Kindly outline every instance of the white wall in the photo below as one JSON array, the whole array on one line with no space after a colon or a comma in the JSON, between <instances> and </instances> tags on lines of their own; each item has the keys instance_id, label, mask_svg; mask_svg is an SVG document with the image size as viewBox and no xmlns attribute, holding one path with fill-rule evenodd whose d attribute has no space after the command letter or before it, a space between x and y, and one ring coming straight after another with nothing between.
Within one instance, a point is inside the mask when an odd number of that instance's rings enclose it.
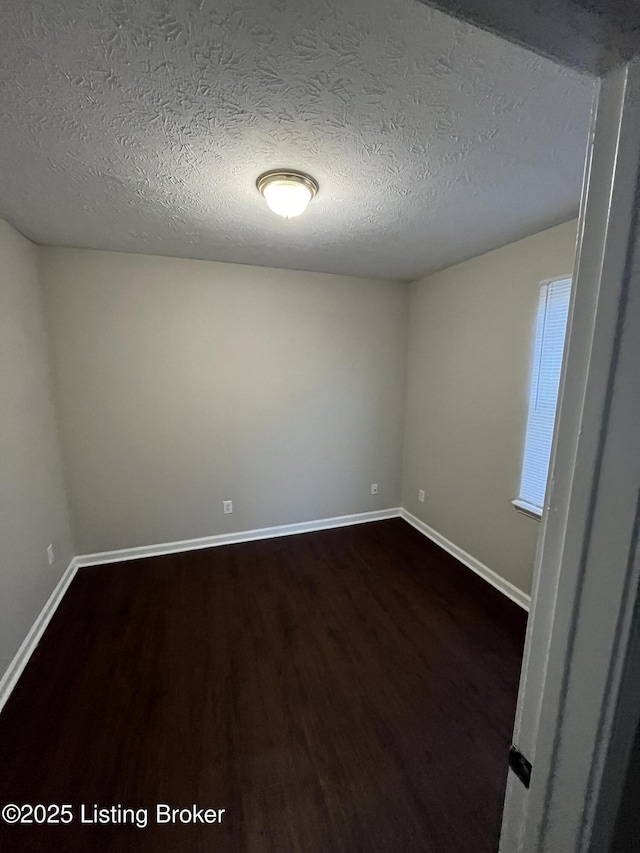
<instances>
[{"instance_id":1,"label":"white wall","mask_svg":"<svg viewBox=\"0 0 640 853\"><path fill-rule=\"evenodd\" d=\"M74 529L81 553L137 546L392 507L399 505L405 381L408 287L402 283L129 254L50 248L42 250L42 273L54 365L55 384ZM233 499L234 515L222 515L222 499ZM379 495L371 497L370 484L379 483Z\"/></svg>"},{"instance_id":2,"label":"white wall","mask_svg":"<svg viewBox=\"0 0 640 853\"><path fill-rule=\"evenodd\" d=\"M526 423L533 340L540 280L572 273L578 222L572 221L422 279L411 286L403 486L403 506L431 527L523 591L530 593L539 522L517 513L511 503L518 495ZM418 502L418 489L425 489L425 503Z\"/></svg>"},{"instance_id":3,"label":"white wall","mask_svg":"<svg viewBox=\"0 0 640 853\"><path fill-rule=\"evenodd\" d=\"M49 364L37 270L38 249L0 219L0 677L6 669L74 554L70 530L49 374ZM53 566L48 565L46 549L53 542L56 560Z\"/></svg>"}]
</instances>

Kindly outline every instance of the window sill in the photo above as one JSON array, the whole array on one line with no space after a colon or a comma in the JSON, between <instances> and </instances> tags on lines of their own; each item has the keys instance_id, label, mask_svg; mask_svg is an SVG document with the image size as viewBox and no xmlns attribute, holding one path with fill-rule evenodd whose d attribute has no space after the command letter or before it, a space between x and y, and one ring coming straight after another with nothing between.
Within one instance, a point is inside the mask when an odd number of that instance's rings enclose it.
<instances>
[{"instance_id":1,"label":"window sill","mask_svg":"<svg viewBox=\"0 0 640 853\"><path fill-rule=\"evenodd\" d=\"M516 508L517 511L526 516L534 519L540 522L542 515L542 509L519 499L517 499L512 501L512 505Z\"/></svg>"}]
</instances>

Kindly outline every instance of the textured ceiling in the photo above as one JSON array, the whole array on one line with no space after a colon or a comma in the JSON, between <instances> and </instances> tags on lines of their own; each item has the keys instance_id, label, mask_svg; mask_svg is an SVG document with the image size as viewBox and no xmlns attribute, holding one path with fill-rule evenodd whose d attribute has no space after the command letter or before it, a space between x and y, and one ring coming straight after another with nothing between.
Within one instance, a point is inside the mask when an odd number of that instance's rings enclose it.
<instances>
[{"instance_id":1,"label":"textured ceiling","mask_svg":"<svg viewBox=\"0 0 640 853\"><path fill-rule=\"evenodd\" d=\"M577 213L593 80L411 0L87 0L3 0L0 31L0 214L36 242L170 255L369 276L413 278L568 219ZM303 217L288 222L271 215L255 188L255 178L264 170L280 166L306 170L318 179L321 190Z\"/></svg>"}]
</instances>

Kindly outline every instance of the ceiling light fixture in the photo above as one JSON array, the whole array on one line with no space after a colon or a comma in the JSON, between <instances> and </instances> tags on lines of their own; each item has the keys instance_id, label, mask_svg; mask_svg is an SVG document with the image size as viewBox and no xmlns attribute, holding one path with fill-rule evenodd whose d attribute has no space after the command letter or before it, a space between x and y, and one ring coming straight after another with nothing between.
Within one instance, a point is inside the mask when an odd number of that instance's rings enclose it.
<instances>
[{"instance_id":1,"label":"ceiling light fixture","mask_svg":"<svg viewBox=\"0 0 640 853\"><path fill-rule=\"evenodd\" d=\"M311 199L317 194L319 187L315 179L304 173L288 170L273 170L262 174L255 183L259 191L264 197L270 209L275 213L287 219L300 215L305 211Z\"/></svg>"}]
</instances>

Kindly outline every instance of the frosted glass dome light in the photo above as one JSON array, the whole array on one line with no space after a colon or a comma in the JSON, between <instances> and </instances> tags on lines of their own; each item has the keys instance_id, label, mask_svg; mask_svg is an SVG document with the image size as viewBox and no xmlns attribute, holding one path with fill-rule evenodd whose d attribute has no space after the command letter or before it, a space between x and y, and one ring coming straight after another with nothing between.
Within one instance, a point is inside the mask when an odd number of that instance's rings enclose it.
<instances>
[{"instance_id":1,"label":"frosted glass dome light","mask_svg":"<svg viewBox=\"0 0 640 853\"><path fill-rule=\"evenodd\" d=\"M265 173L259 177L256 183L257 188L264 197L270 209L276 214L288 219L298 216L305 211L309 203L318 191L318 183L310 176L303 173L286 170L276 170Z\"/></svg>"}]
</instances>

